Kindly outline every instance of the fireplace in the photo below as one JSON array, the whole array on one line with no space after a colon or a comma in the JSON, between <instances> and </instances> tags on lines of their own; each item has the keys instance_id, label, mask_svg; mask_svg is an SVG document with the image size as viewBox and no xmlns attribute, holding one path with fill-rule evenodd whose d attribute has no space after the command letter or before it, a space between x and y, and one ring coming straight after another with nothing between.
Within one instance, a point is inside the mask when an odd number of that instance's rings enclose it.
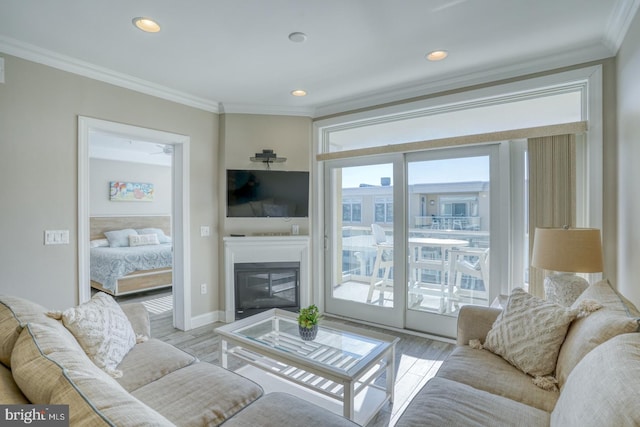
<instances>
[{"instance_id":1,"label":"fireplace","mask_svg":"<svg viewBox=\"0 0 640 427\"><path fill-rule=\"evenodd\" d=\"M310 305L311 296L310 255L309 251L310 241L309 236L299 235L289 236L252 236L240 237L232 236L224 237L225 276L225 306L224 321L228 323L235 321L237 317L236 290L236 266L251 264L267 265L283 263L287 271L277 272L269 278L264 272L257 272L257 277L249 278L248 290L256 292L260 300L265 293L269 295L269 280L271 280L271 293L276 296L287 300L286 305L290 304L293 299L297 298L295 306L300 307ZM297 294L290 290L279 292L284 283L293 281L291 268L292 264L297 267ZM282 307L289 309L295 310L295 307ZM256 307L246 308L251 311ZM284 302L278 298L277 302ZM265 307L257 307L261 310Z\"/></svg>"},{"instance_id":2,"label":"fireplace","mask_svg":"<svg viewBox=\"0 0 640 427\"><path fill-rule=\"evenodd\" d=\"M300 283L300 262L256 262L254 263L238 263L234 264L236 319L240 319L273 308L279 308L298 312L299 307Z\"/></svg>"}]
</instances>

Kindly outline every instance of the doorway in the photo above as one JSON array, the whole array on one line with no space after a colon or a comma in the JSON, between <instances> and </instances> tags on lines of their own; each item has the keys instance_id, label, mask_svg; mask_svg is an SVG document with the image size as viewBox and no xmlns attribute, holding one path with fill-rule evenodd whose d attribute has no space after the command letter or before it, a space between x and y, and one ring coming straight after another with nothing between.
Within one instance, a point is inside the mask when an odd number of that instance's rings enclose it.
<instances>
[{"instance_id":1,"label":"doorway","mask_svg":"<svg viewBox=\"0 0 640 427\"><path fill-rule=\"evenodd\" d=\"M80 303L88 301L91 297L89 244L90 240L89 216L90 212L89 167L89 150L92 132L114 135L124 138L158 144L164 147L173 147L173 164L171 176L172 193L171 202L171 233L173 240L173 323L176 328L186 330L191 329L190 282L190 272L187 268L190 264L189 217L189 148L190 138L186 136L134 126L80 116L78 120L78 245L79 287L78 294Z\"/></svg>"}]
</instances>

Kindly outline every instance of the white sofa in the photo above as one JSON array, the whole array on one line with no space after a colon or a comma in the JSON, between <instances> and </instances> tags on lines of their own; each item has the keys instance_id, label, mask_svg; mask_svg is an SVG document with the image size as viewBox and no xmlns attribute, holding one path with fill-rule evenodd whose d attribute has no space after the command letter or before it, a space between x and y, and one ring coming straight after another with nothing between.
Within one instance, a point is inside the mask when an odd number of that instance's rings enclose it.
<instances>
[{"instance_id":1,"label":"white sofa","mask_svg":"<svg viewBox=\"0 0 640 427\"><path fill-rule=\"evenodd\" d=\"M276 426L306 426L314 424L351 427L357 424L294 396L283 393L273 393L263 396L263 390L259 385L235 373L212 364L206 363L166 343L152 338L134 345L117 366L118 375L110 375L90 359L72 333L59 321L45 315L46 308L20 298L0 295L0 404L58 404L69 405L70 425L75 426L214 426L226 423L235 426L271 425ZM136 335L149 337L149 320L147 311L142 304L129 304L121 307Z\"/></svg>"},{"instance_id":2,"label":"white sofa","mask_svg":"<svg viewBox=\"0 0 640 427\"><path fill-rule=\"evenodd\" d=\"M459 315L457 347L442 365L435 377L430 380L411 402L397 423L397 427L414 426L497 426L619 427L640 425L640 336L638 332L640 313L630 302L613 290L606 280L590 286L573 305L589 300L597 300L603 307L587 316L573 321L570 325L560 349L555 368L559 391L546 391L534 385L531 376L527 375L501 357L487 350L469 347L469 342L478 338L483 344L501 310L472 306L462 307Z\"/></svg>"}]
</instances>

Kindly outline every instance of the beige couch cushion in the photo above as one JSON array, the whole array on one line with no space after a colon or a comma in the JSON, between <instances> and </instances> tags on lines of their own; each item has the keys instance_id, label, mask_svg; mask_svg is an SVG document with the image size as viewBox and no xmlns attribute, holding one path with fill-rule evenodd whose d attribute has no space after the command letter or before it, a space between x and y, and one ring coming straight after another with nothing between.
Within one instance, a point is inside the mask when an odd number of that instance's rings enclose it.
<instances>
[{"instance_id":1,"label":"beige couch cushion","mask_svg":"<svg viewBox=\"0 0 640 427\"><path fill-rule=\"evenodd\" d=\"M137 337L146 338L150 338L150 325L149 314L145 306L140 303L130 303L126 304L122 304L121 308L130 322L136 336Z\"/></svg>"},{"instance_id":2,"label":"beige couch cushion","mask_svg":"<svg viewBox=\"0 0 640 427\"><path fill-rule=\"evenodd\" d=\"M423 388L411 402L397 423L395 427L450 426L481 427L493 426L513 426L522 427L549 426L549 413L503 397L499 396L453 381L435 376Z\"/></svg>"},{"instance_id":3,"label":"beige couch cushion","mask_svg":"<svg viewBox=\"0 0 640 427\"><path fill-rule=\"evenodd\" d=\"M28 300L12 296L0 295L0 362L6 366L10 367L11 352L16 341L24 325L29 322L36 322L46 324L56 324L60 322L50 318L45 315L46 309L39 305Z\"/></svg>"},{"instance_id":4,"label":"beige couch cushion","mask_svg":"<svg viewBox=\"0 0 640 427\"><path fill-rule=\"evenodd\" d=\"M472 349L468 346L457 346L440 368L436 376L459 382L484 391L511 399L548 412L552 411L559 396L557 392L547 391L535 386L529 377L499 356L485 350Z\"/></svg>"},{"instance_id":5,"label":"beige couch cushion","mask_svg":"<svg viewBox=\"0 0 640 427\"><path fill-rule=\"evenodd\" d=\"M114 380L92 363L73 338L60 324L58 329L50 325L28 324L21 333L15 345L12 355L13 376L23 392L33 404L69 404L70 418L70 425L167 426L173 425L160 415L130 395Z\"/></svg>"},{"instance_id":6,"label":"beige couch cushion","mask_svg":"<svg viewBox=\"0 0 640 427\"><path fill-rule=\"evenodd\" d=\"M556 406L551 415L551 426L563 427L639 426L640 422L640 405L638 405L638 384L640 384L640 333L618 335L602 344L586 355L575 367L568 377Z\"/></svg>"},{"instance_id":7,"label":"beige couch cushion","mask_svg":"<svg viewBox=\"0 0 640 427\"><path fill-rule=\"evenodd\" d=\"M268 394L244 409L238 414L224 424L225 427L235 426L240 427L269 426L287 427L300 426L347 427L357 427L358 425L343 417L330 412L313 404L292 395L285 393L276 392Z\"/></svg>"},{"instance_id":8,"label":"beige couch cushion","mask_svg":"<svg viewBox=\"0 0 640 427\"><path fill-rule=\"evenodd\" d=\"M262 388L255 383L233 372L205 362L198 362L169 374L132 392L134 396L157 411L171 421L181 426L218 425L257 399L262 395ZM172 390L180 391L175 393L167 392Z\"/></svg>"},{"instance_id":9,"label":"beige couch cushion","mask_svg":"<svg viewBox=\"0 0 640 427\"><path fill-rule=\"evenodd\" d=\"M7 306L4 302L0 301L0 362L7 367L10 367L11 352L22 329L20 323L9 306Z\"/></svg>"},{"instance_id":10,"label":"beige couch cushion","mask_svg":"<svg viewBox=\"0 0 640 427\"><path fill-rule=\"evenodd\" d=\"M560 386L563 386L572 370L581 359L589 352L602 343L613 337L625 333L638 332L640 324L640 316L633 304L622 298L610 285L607 280L603 280L588 287L579 297L573 305L574 308L582 301L591 299L600 302L604 307L584 318L577 319L570 327L559 354L556 369L557 378Z\"/></svg>"},{"instance_id":11,"label":"beige couch cushion","mask_svg":"<svg viewBox=\"0 0 640 427\"><path fill-rule=\"evenodd\" d=\"M30 402L28 400L20 390L13 378L11 370L0 363L0 404L26 404Z\"/></svg>"},{"instance_id":12,"label":"beige couch cushion","mask_svg":"<svg viewBox=\"0 0 640 427\"><path fill-rule=\"evenodd\" d=\"M535 376L544 376L552 374L555 370L559 351L571 322L578 316L578 311L547 302L532 295L519 288L515 288L509 297L506 307L496 320L492 328L487 335L484 347L499 355L525 373Z\"/></svg>"},{"instance_id":13,"label":"beige couch cushion","mask_svg":"<svg viewBox=\"0 0 640 427\"><path fill-rule=\"evenodd\" d=\"M151 339L143 343L137 344L125 357L122 362L117 368L123 372L122 377L116 379L127 391L131 392L162 377L167 374L196 362L197 358L171 345L156 339Z\"/></svg>"}]
</instances>

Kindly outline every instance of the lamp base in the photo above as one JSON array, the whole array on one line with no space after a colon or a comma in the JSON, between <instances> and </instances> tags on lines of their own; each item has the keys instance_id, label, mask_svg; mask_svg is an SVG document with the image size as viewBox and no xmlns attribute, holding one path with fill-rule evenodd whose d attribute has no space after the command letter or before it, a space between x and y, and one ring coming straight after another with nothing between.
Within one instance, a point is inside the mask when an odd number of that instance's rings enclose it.
<instances>
[{"instance_id":1,"label":"lamp base","mask_svg":"<svg viewBox=\"0 0 640 427\"><path fill-rule=\"evenodd\" d=\"M547 301L566 306L570 306L589 285L588 281L585 279L572 273L556 273L545 278L544 283L545 297Z\"/></svg>"}]
</instances>

